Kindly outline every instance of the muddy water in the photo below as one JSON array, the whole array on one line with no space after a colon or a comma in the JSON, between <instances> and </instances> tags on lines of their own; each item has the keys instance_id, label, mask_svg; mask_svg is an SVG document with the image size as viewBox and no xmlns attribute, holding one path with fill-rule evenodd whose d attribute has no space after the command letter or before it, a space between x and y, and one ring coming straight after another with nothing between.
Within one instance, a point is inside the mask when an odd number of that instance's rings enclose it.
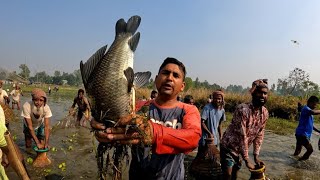
<instances>
[{"instance_id":1,"label":"muddy water","mask_svg":"<svg viewBox=\"0 0 320 180\"><path fill-rule=\"evenodd\" d=\"M27 163L27 169L32 179L45 179L45 175L55 174L63 176L67 179L97 179L97 168L95 156L95 147L97 143L90 132L89 128L63 128L59 127L53 129L50 138L50 147L54 148L58 151L49 151L47 156L52 160L52 164L44 168L35 168L30 164ZM266 163L266 174L268 178L273 179L320 179L320 157L317 145L319 136L313 133L312 140L314 151L309 160L300 162L297 158L292 156L295 146L295 140L294 133L289 136L283 136L277 135L267 130L264 141L260 154L260 158ZM53 114L50 125L54 125L66 117L68 110L72 103L72 99L49 98L49 104ZM24 145L24 137L22 131L22 119L20 116L20 111L14 110L17 117L16 121L10 123L11 133L18 138L16 142L24 155L25 159L35 158L36 154L33 150L26 149ZM250 175L244 163L237 179L249 179ZM188 166L196 153L196 150L187 156L185 163ZM10 179L18 179L10 167L7 172ZM22 104L31 98L29 97L22 97ZM65 168L61 168L61 163L65 163ZM194 179L187 174L186 179ZM304 149L300 156L306 151Z\"/></svg>"}]
</instances>

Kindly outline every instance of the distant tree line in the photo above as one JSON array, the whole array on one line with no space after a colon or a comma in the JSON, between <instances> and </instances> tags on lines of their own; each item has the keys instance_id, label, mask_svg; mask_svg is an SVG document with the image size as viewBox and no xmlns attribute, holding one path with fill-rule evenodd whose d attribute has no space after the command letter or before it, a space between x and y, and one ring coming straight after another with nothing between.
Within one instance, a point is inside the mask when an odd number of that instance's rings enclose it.
<instances>
[{"instance_id":1,"label":"distant tree line","mask_svg":"<svg viewBox=\"0 0 320 180\"><path fill-rule=\"evenodd\" d=\"M53 76L48 75L45 71L37 72L34 76L30 76L30 71L27 65L26 64L22 64L19 66L20 72L21 73L17 74L27 79L32 83L39 82L37 83L42 83L51 84L62 85L65 81L66 83L67 84L73 86L78 86L82 84L82 80L80 70L76 70L72 73L61 72L57 70L55 71L54 72Z\"/></svg>"},{"instance_id":2,"label":"distant tree line","mask_svg":"<svg viewBox=\"0 0 320 180\"><path fill-rule=\"evenodd\" d=\"M278 95L286 96L290 96L303 97L303 98L308 97L312 95L320 95L319 90L320 92L319 85L314 82L310 81L308 73L303 70L299 68L295 68L294 70L290 71L288 76L283 78L279 78L277 84L273 84L269 85L270 91ZM68 85L77 86L82 84L82 80L80 70L76 70L72 73L61 72L57 70L54 72L53 76L48 75L45 71L37 72L34 76L30 76L30 70L26 64L21 64L19 67L20 71L19 75L27 79L32 82L37 82L49 84L55 84L60 85L66 82ZM244 87L240 85L234 85L230 84L225 88L215 83L211 84L206 80L200 81L198 77L194 80L190 77L186 77L185 80L186 85L185 88L185 92L193 88L197 89L199 88L203 88L211 90L216 90L221 89L227 92L244 94L242 93L248 93L249 87ZM150 89L155 89L154 80L151 78L149 82L145 86ZM8 73L5 69L0 69L0 79L4 79L3 77Z\"/></svg>"}]
</instances>

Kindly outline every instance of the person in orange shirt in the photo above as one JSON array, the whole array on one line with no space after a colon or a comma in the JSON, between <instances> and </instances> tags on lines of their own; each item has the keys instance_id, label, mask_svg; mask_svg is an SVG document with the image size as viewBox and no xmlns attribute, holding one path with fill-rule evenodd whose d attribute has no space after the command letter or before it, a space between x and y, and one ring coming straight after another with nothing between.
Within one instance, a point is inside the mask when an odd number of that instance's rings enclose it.
<instances>
[{"instance_id":1,"label":"person in orange shirt","mask_svg":"<svg viewBox=\"0 0 320 180\"><path fill-rule=\"evenodd\" d=\"M118 127L106 129L104 125L92 119L91 124L92 128L95 129L95 136L99 142L105 142L125 144L132 144L131 152L132 156L129 173L129 179L184 179L185 174L184 163L184 154L190 152L196 148L201 135L201 130L200 115L198 109L193 105L186 104L177 100L178 94L184 90L186 71L183 63L174 58L169 57L163 62L155 79L155 83L158 91L158 95L155 99L151 101L148 113L148 122L138 116L121 118L119 124L124 125L129 124L134 120L136 125L141 129L131 132L127 132L125 128ZM139 131L145 132L145 135L139 135ZM152 151L151 158L149 152Z\"/></svg>"}]
</instances>

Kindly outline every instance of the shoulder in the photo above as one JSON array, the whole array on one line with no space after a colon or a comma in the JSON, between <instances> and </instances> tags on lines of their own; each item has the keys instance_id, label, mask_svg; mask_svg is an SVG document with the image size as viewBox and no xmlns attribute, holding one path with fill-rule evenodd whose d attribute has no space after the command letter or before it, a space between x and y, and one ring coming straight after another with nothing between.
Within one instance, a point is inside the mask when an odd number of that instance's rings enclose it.
<instances>
[{"instance_id":1,"label":"shoulder","mask_svg":"<svg viewBox=\"0 0 320 180\"><path fill-rule=\"evenodd\" d=\"M2 93L5 95L7 95L7 92L4 90L2 90Z\"/></svg>"},{"instance_id":2,"label":"shoulder","mask_svg":"<svg viewBox=\"0 0 320 180\"><path fill-rule=\"evenodd\" d=\"M26 101L23 105L23 107L25 107L29 106L30 107L32 102Z\"/></svg>"},{"instance_id":3,"label":"shoulder","mask_svg":"<svg viewBox=\"0 0 320 180\"><path fill-rule=\"evenodd\" d=\"M28 101L24 103L22 107L23 110L26 111L31 111L31 103L33 102L28 102Z\"/></svg>"},{"instance_id":4,"label":"shoulder","mask_svg":"<svg viewBox=\"0 0 320 180\"><path fill-rule=\"evenodd\" d=\"M262 106L262 113L264 114L268 114L268 109L264 106Z\"/></svg>"},{"instance_id":5,"label":"shoulder","mask_svg":"<svg viewBox=\"0 0 320 180\"><path fill-rule=\"evenodd\" d=\"M50 108L48 104L47 103L44 107L45 112L46 111L51 109Z\"/></svg>"},{"instance_id":6,"label":"shoulder","mask_svg":"<svg viewBox=\"0 0 320 180\"><path fill-rule=\"evenodd\" d=\"M236 110L241 111L246 111L250 110L250 104L246 103L242 103L238 105L237 104Z\"/></svg>"},{"instance_id":7,"label":"shoulder","mask_svg":"<svg viewBox=\"0 0 320 180\"><path fill-rule=\"evenodd\" d=\"M213 105L211 103L207 103L204 107L203 110L210 110L214 109Z\"/></svg>"}]
</instances>

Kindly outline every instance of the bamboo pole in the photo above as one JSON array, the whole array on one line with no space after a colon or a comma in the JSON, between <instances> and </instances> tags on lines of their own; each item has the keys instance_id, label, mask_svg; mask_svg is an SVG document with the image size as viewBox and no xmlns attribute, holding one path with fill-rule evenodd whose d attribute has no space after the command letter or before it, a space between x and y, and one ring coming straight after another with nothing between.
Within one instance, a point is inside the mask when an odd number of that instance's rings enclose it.
<instances>
[{"instance_id":1,"label":"bamboo pole","mask_svg":"<svg viewBox=\"0 0 320 180\"><path fill-rule=\"evenodd\" d=\"M9 152L7 155L10 163L13 168L16 172L20 178L20 179L25 180L30 180L30 179L26 170L21 160L22 158L22 156L19 150L13 141L13 140L9 131L6 131L4 134L5 139L7 143L7 145Z\"/></svg>"}]
</instances>

